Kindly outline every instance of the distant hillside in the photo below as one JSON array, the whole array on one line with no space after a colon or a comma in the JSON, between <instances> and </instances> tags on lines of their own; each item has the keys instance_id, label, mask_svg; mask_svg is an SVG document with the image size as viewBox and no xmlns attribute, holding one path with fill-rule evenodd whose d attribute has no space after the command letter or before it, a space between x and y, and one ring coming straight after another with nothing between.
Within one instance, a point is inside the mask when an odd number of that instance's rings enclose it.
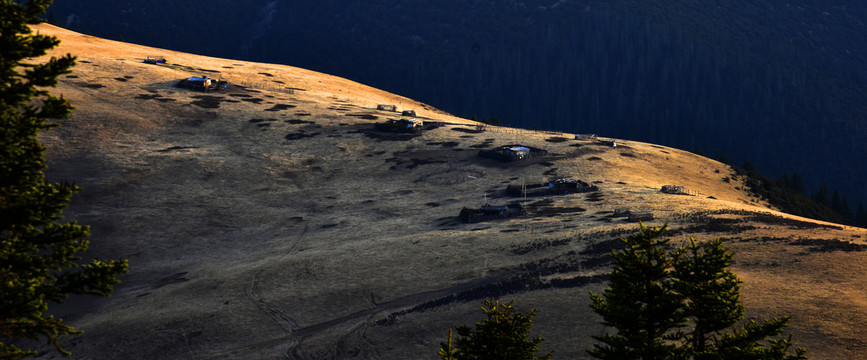
<instances>
[{"instance_id":1,"label":"distant hillside","mask_svg":"<svg viewBox=\"0 0 867 360\"><path fill-rule=\"evenodd\" d=\"M488 126L439 112L424 103L335 76L289 66L209 57L106 40L40 24L37 31L62 38L52 55L76 53L79 64L52 89L76 106L71 118L39 137L46 144L47 179L74 181L83 188L63 215L91 227L89 257L129 259L130 271L110 298L75 297L50 311L85 333L62 343L78 359L433 359L450 328L480 320L479 306L486 298L514 299L520 310L538 309L534 330L546 338L543 348L563 359L586 359L594 337L609 330L591 310L588 293L605 290L612 249L639 226L623 213L640 214L648 227L668 224L673 245L722 237L735 254L732 270L744 281L741 296L750 319L792 315L793 341L816 359L867 359L867 276L867 230L789 215L769 207L761 196L774 197L780 186L766 185L758 196L745 188L755 178L721 162L680 149L625 139L610 143L566 133ZM206 93L175 86L179 80L202 73L230 81L230 87ZM391 126L401 113L378 108L378 104L393 104L400 110L414 110L423 123L418 133ZM525 146L532 157L512 160L500 149ZM168 64L146 64L144 58L157 53L168 58ZM800 182L793 176L785 185L795 189ZM674 194L661 191L663 185L676 185ZM63 359L56 352L39 359ZM574 182L547 182L570 177Z\"/></svg>"},{"instance_id":2,"label":"distant hillside","mask_svg":"<svg viewBox=\"0 0 867 360\"><path fill-rule=\"evenodd\" d=\"M288 64L335 74L418 99L459 115L499 119L514 126L593 133L659 143L725 157L738 165L748 160L773 178L784 173L800 173L811 193L823 183L840 190L853 207L867 199L867 190L860 180L867 177L867 168L860 163L866 156L867 118L867 5L861 0L819 1L795 0L786 2L756 1L697 2L688 0L624 1L479 1L436 4L418 0L317 2L257 0L239 9L233 1L140 2L96 0L85 6L60 0L52 9L57 20L72 29L112 38L212 55Z\"/></svg>"}]
</instances>

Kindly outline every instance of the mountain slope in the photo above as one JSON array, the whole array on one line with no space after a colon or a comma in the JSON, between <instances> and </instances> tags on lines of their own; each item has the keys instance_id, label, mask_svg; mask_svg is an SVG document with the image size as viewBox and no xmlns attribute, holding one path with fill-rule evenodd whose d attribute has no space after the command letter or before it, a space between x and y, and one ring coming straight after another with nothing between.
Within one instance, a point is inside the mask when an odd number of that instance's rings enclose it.
<instances>
[{"instance_id":1,"label":"mountain slope","mask_svg":"<svg viewBox=\"0 0 867 360\"><path fill-rule=\"evenodd\" d=\"M864 298L865 230L804 219L776 212L750 195L727 165L677 149L624 139L612 147L562 134L490 126L484 127L417 102L341 78L287 66L205 57L100 39L41 24L36 30L61 37L59 52L79 55L74 73L62 79L58 90L77 107L70 120L42 137L49 149L48 178L74 180L85 189L65 215L92 226L92 256L129 259L131 271L111 299L76 298L54 311L86 333L65 343L75 358L245 359L250 358L433 358L449 327L475 321L481 301L490 295L515 300L521 309L539 308L536 329L560 358L583 358L592 336L605 331L588 307L587 291L603 289L609 249L638 226L612 216L616 208L653 210L651 225L671 224L673 239L725 237L737 254L735 272L745 280L743 295L750 317L793 315L794 338L817 358L864 358ZM597 191L562 196L515 198L504 192L506 185L535 185L551 177L571 177L599 186ZM399 109L415 109L428 126L442 124L415 137L374 131L374 125L400 116L376 109L376 104L396 104ZM496 205L522 201L530 214L514 218L468 224L457 219L462 207L477 208L486 201ZM479 156L479 150L513 143L547 150L549 154L526 161L505 163ZM173 87L178 79L203 74L239 85L220 92L201 93ZM696 196L662 194L658 188L670 184L687 186ZM166 56L168 65L144 65L144 57Z\"/></svg>"},{"instance_id":2,"label":"mountain slope","mask_svg":"<svg viewBox=\"0 0 867 360\"><path fill-rule=\"evenodd\" d=\"M867 134L867 24L867 5L859 0L774 2L737 0L711 3L686 0L617 1L475 1L434 5L418 0L352 2L252 1L241 10L228 1L167 3L98 0L87 5L61 1L52 8L65 25L83 32L216 56L295 65L345 77L440 106L447 111L464 116L495 117L518 127L596 133L662 144L724 156L738 165L749 161L774 178L795 171L803 176L811 192L824 183L843 192L852 206L867 200L867 189L858 180L867 177L867 169L859 163L867 154L862 140Z\"/></svg>"}]
</instances>

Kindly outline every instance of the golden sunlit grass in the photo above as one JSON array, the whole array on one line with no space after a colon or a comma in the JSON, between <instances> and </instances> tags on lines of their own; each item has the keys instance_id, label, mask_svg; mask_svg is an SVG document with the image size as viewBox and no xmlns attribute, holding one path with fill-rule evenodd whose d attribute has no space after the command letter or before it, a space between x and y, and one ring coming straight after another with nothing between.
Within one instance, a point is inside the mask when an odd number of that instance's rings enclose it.
<instances>
[{"instance_id":1,"label":"golden sunlit grass","mask_svg":"<svg viewBox=\"0 0 867 360\"><path fill-rule=\"evenodd\" d=\"M92 255L130 259L131 272L110 300L74 299L56 311L86 333L65 346L79 358L378 358L433 358L449 327L473 322L482 300L432 302L498 283L522 309L539 308L536 327L559 358L582 358L594 335L604 330L588 305L588 290L599 291L604 284L596 282L562 288L507 288L508 281L520 273L543 284L604 274L607 268L594 261L608 252L597 247L638 227L610 215L617 207L653 210L655 226L669 221L675 244L692 235L701 240L723 236L737 253L734 271L744 280L743 298L750 316L767 317L791 315L796 344L807 346L813 358L865 358L864 297L865 230L783 215L746 192L739 181L723 182L733 171L724 164L677 149L625 140L613 148L559 134L491 127L479 133L474 122L448 115L424 104L347 80L288 66L212 58L94 38L42 24L36 30L62 38L57 53L77 54L80 62L56 89L78 107L64 126L43 135L51 162L48 177L74 180L85 189L65 215L93 226ZM502 194L506 184L536 184L555 176L576 178L599 186L599 193L552 197L544 207L555 214L464 225L456 219L460 208L519 201ZM375 123L400 118L399 114L376 110L376 104L393 104L445 125L409 139L369 132ZM478 149L516 143L549 150L548 158L504 164L476 156ZM247 87L204 93L174 88L176 80L202 74ZM661 185L684 185L698 196L662 195ZM166 56L168 65L144 65L143 58L154 55Z\"/></svg>"}]
</instances>

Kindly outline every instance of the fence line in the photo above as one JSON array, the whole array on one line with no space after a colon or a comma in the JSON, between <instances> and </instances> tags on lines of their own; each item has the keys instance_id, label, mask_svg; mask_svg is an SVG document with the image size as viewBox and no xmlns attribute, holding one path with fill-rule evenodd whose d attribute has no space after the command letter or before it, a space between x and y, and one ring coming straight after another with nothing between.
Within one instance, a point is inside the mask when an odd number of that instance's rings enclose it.
<instances>
[{"instance_id":1,"label":"fence line","mask_svg":"<svg viewBox=\"0 0 867 360\"><path fill-rule=\"evenodd\" d=\"M520 135L533 134L555 135L562 136L570 135L572 134L559 131L537 130L505 127L501 126L481 125L487 131L498 133L503 133Z\"/></svg>"},{"instance_id":2,"label":"fence line","mask_svg":"<svg viewBox=\"0 0 867 360\"><path fill-rule=\"evenodd\" d=\"M231 83L243 86L247 88L270 91L275 92L280 92L288 94L294 94L296 89L285 85L286 84L279 84L266 82L250 81L242 80L238 82L228 81Z\"/></svg>"}]
</instances>

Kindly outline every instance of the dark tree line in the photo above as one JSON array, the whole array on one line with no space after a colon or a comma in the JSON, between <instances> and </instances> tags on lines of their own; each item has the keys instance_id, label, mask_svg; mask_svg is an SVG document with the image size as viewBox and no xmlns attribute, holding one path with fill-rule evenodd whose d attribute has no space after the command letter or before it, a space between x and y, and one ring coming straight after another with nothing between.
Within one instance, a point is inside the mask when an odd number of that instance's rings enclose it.
<instances>
[{"instance_id":1,"label":"dark tree line","mask_svg":"<svg viewBox=\"0 0 867 360\"><path fill-rule=\"evenodd\" d=\"M864 208L863 202L859 203L858 210L854 212L846 198L837 190L830 190L826 184L822 184L815 192L809 194L802 177L797 173L793 173L790 177L786 172L776 179L770 178L760 173L750 162L746 162L743 167L734 167L742 175L746 175L746 184L752 192L764 199L781 210L785 212L820 220L863 227L867 228L867 212Z\"/></svg>"}]
</instances>

